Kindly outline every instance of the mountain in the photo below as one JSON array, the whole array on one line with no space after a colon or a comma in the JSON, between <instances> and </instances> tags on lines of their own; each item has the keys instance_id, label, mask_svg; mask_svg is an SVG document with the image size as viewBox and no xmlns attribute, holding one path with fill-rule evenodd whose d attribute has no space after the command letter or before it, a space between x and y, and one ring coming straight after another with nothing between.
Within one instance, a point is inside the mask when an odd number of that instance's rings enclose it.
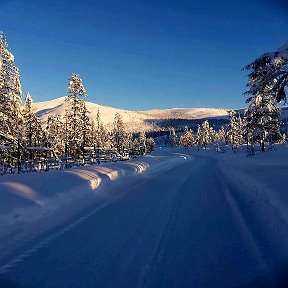
<instances>
[{"instance_id":1,"label":"mountain","mask_svg":"<svg viewBox=\"0 0 288 288\"><path fill-rule=\"evenodd\" d=\"M97 112L99 108L100 115L102 122L106 125L111 125L113 122L115 114L118 113L122 116L124 122L129 123L129 127L131 131L137 130L148 130L151 128L151 124L147 124L144 122L147 118L146 114L139 112L126 110L113 108L100 105L90 102L86 101L86 106L91 115L89 115L92 119L96 119ZM48 116L53 115L57 115L64 116L67 107L67 103L65 100L66 96L49 101L34 103L33 102L33 106L35 110L37 115L46 123Z\"/></svg>"},{"instance_id":2,"label":"mountain","mask_svg":"<svg viewBox=\"0 0 288 288\"><path fill-rule=\"evenodd\" d=\"M91 118L95 120L98 109L99 109L101 120L105 125L112 125L115 113L119 113L131 131L146 131L152 128L152 120L173 119L195 119L219 117L227 116L229 110L212 108L178 108L164 109L162 110L158 109L143 111L131 111L99 105L91 102L86 102L87 108L90 113ZM33 106L38 116L46 123L48 116L53 115L59 115L63 116L67 107L65 96L49 101L33 103ZM148 124L145 120L150 120Z\"/></svg>"},{"instance_id":3,"label":"mountain","mask_svg":"<svg viewBox=\"0 0 288 288\"><path fill-rule=\"evenodd\" d=\"M171 108L169 109L156 109L144 111L140 111L144 114L154 119L195 119L210 118L228 116L229 112L229 110L228 109L206 108Z\"/></svg>"},{"instance_id":4,"label":"mountain","mask_svg":"<svg viewBox=\"0 0 288 288\"><path fill-rule=\"evenodd\" d=\"M188 119L186 120L213 118L227 118L229 114L230 109L210 108L180 108L158 109L139 111L133 111L104 106L94 103L86 101L87 108L90 113L91 118L95 120L98 109L99 109L101 119L104 124L111 127L116 113L119 113L122 117L127 126L130 131L146 131L152 129L155 125L153 125L154 119L156 125L159 120L176 119ZM59 115L64 116L67 103L64 96L53 100L43 102L33 103L33 106L37 114L43 121L45 123L49 115ZM281 119L288 118L288 106L282 108ZM243 114L244 110L240 109L235 111Z\"/></svg>"}]
</instances>

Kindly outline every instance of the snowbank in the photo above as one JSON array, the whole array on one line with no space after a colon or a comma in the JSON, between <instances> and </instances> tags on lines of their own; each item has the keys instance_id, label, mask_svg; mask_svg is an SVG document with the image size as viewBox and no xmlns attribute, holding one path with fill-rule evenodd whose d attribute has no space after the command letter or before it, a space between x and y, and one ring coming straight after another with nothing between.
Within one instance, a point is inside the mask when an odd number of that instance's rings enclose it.
<instances>
[{"instance_id":1,"label":"snowbank","mask_svg":"<svg viewBox=\"0 0 288 288\"><path fill-rule=\"evenodd\" d=\"M149 155L125 162L109 163L98 165L89 165L67 170L29 173L17 175L7 175L0 177L0 242L8 244L0 246L0 255L9 248L13 249L22 243L26 242L49 229L64 222L80 211L92 205L112 201L116 197L118 197L128 189L130 184L136 181L140 174L149 175L156 174L175 165L181 164L185 159L181 154L161 153L157 155ZM116 187L120 188L117 195L109 192L112 187L114 192Z\"/></svg>"}]
</instances>

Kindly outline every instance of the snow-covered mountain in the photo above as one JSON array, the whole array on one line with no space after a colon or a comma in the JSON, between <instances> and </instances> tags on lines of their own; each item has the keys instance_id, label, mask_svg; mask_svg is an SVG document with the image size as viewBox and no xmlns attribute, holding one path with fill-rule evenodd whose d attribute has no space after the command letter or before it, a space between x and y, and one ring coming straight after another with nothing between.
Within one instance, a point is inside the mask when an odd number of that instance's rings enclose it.
<instances>
[{"instance_id":1,"label":"snow-covered mountain","mask_svg":"<svg viewBox=\"0 0 288 288\"><path fill-rule=\"evenodd\" d=\"M228 109L208 108L171 108L169 109L165 109L161 110L157 109L142 111L144 114L154 119L197 119L228 116L229 111Z\"/></svg>"},{"instance_id":2,"label":"snow-covered mountain","mask_svg":"<svg viewBox=\"0 0 288 288\"><path fill-rule=\"evenodd\" d=\"M228 117L230 109L210 108L181 108L159 109L140 111L133 111L104 106L90 102L86 102L87 108L89 110L91 118L95 120L98 109L99 109L102 122L106 125L112 124L116 112L122 116L124 122L128 124L130 131L146 131L152 128L153 119L157 125L157 120L174 119L190 119L219 118ZM38 116L45 122L46 122L49 115L64 115L67 104L64 96L53 100L35 103L33 105ZM282 108L282 118L288 118L288 106ZM243 113L243 109L238 110L238 112Z\"/></svg>"},{"instance_id":3,"label":"snow-covered mountain","mask_svg":"<svg viewBox=\"0 0 288 288\"><path fill-rule=\"evenodd\" d=\"M108 125L113 123L114 117L117 112L122 116L124 123L129 123L129 127L132 131L135 130L149 130L151 125L144 123L148 116L140 112L126 110L113 108L100 105L90 102L86 101L86 106L89 112L92 119L96 119L97 112L99 108L99 110L101 119L104 124ZM65 100L65 96L50 101L40 102L33 104L35 110L38 116L46 123L48 116L53 115L59 115L63 116L67 107L67 103Z\"/></svg>"},{"instance_id":4,"label":"snow-covered mountain","mask_svg":"<svg viewBox=\"0 0 288 288\"><path fill-rule=\"evenodd\" d=\"M148 130L152 127L151 120L147 124L145 120L177 119L195 119L216 117L227 116L229 110L224 109L206 108L175 108L159 110L159 109L143 111L132 111L109 107L90 102L86 102L87 108L90 113L91 118L95 120L98 109L102 120L104 124L108 125L112 123L116 112L122 116L124 122L130 124L128 126L131 131ZM45 123L49 115L64 115L67 104L65 96L49 101L34 103L34 108L38 116L40 116Z\"/></svg>"}]
</instances>

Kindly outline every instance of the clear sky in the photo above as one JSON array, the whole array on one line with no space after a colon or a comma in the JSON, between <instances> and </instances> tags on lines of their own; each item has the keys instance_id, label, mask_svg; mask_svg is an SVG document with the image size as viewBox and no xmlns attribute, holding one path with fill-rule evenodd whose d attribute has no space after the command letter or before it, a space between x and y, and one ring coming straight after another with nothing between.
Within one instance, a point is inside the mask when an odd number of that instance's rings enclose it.
<instances>
[{"instance_id":1,"label":"clear sky","mask_svg":"<svg viewBox=\"0 0 288 288\"><path fill-rule=\"evenodd\" d=\"M98 1L38 0L0 1L0 28L7 37L11 49L16 59L16 64L21 70L23 93L30 91L34 101L44 101L65 95L69 76L73 72L79 73L88 93L88 100L104 105L137 110L156 108L185 107L214 107L237 108L245 106L245 98L241 93L245 91L246 73L240 70L260 54L274 50L288 40L288 1L272 0L203 0L199 1L187 0L108 0Z\"/></svg>"}]
</instances>

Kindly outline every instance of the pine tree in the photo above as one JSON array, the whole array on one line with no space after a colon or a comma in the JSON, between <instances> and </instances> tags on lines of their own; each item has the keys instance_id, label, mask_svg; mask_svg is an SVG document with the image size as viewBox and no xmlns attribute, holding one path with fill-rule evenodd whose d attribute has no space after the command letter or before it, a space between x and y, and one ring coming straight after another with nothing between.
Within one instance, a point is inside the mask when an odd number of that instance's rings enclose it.
<instances>
[{"instance_id":1,"label":"pine tree","mask_svg":"<svg viewBox=\"0 0 288 288\"><path fill-rule=\"evenodd\" d=\"M268 93L258 94L260 95L250 97L247 101L250 105L245 114L246 125L245 129L246 131L245 133L249 139L250 144L258 143L260 145L261 151L265 151L265 143L269 143L273 144L279 141L281 137L280 132L280 110L277 106L275 98Z\"/></svg>"},{"instance_id":2,"label":"pine tree","mask_svg":"<svg viewBox=\"0 0 288 288\"><path fill-rule=\"evenodd\" d=\"M95 149L107 149L111 147L111 140L109 136L109 134L107 130L104 126L102 120L101 122L100 112L98 108L95 124L95 130L94 141Z\"/></svg>"},{"instance_id":3,"label":"pine tree","mask_svg":"<svg viewBox=\"0 0 288 288\"><path fill-rule=\"evenodd\" d=\"M230 128L227 134L229 143L232 149L233 150L237 149L244 141L243 132L243 127L242 120L240 116L236 117L236 115L235 111L231 111L230 114Z\"/></svg>"},{"instance_id":4,"label":"pine tree","mask_svg":"<svg viewBox=\"0 0 288 288\"><path fill-rule=\"evenodd\" d=\"M227 142L225 141L226 139L226 130L224 126L222 126L215 135L215 140L221 142Z\"/></svg>"},{"instance_id":5,"label":"pine tree","mask_svg":"<svg viewBox=\"0 0 288 288\"><path fill-rule=\"evenodd\" d=\"M145 155L147 151L146 142L147 138L146 140L146 136L145 132L141 131L139 134L139 140L138 138L139 144L140 154L143 155Z\"/></svg>"},{"instance_id":6,"label":"pine tree","mask_svg":"<svg viewBox=\"0 0 288 288\"><path fill-rule=\"evenodd\" d=\"M88 117L89 112L86 107L86 105L84 101L81 102L80 117L81 120L80 125L80 130L82 134L81 141L81 145L83 158L84 158L85 150L85 145L86 147L89 141L89 130L91 123L90 125L90 120L89 115Z\"/></svg>"},{"instance_id":7,"label":"pine tree","mask_svg":"<svg viewBox=\"0 0 288 288\"><path fill-rule=\"evenodd\" d=\"M214 131L210 126L208 121L206 119L202 124L198 126L197 133L197 142L199 147L202 146L203 146L206 151L207 145L211 143L213 139Z\"/></svg>"},{"instance_id":8,"label":"pine tree","mask_svg":"<svg viewBox=\"0 0 288 288\"><path fill-rule=\"evenodd\" d=\"M82 103L84 102L83 98L87 96L86 91L82 83L82 81L79 75L73 73L71 76L68 87L68 95L66 99L68 103L68 108L66 111L66 123L67 141L66 154L72 154L75 160L77 155L79 156L79 151L81 147L83 147L83 125L84 117L86 120L86 111L87 113L86 106Z\"/></svg>"},{"instance_id":9,"label":"pine tree","mask_svg":"<svg viewBox=\"0 0 288 288\"><path fill-rule=\"evenodd\" d=\"M31 96L29 92L28 92L25 99L25 103L23 109L22 108L23 124L23 137L24 143L28 146L37 146L36 144L42 143L41 138L43 132L42 131L42 127L40 118L37 117L32 106L33 101Z\"/></svg>"},{"instance_id":10,"label":"pine tree","mask_svg":"<svg viewBox=\"0 0 288 288\"><path fill-rule=\"evenodd\" d=\"M249 80L247 85L249 89L245 94L254 96L266 94L270 95L276 103L280 103L281 101L286 100L286 93L285 88L288 84L288 42L284 46L271 53L266 53L261 56L248 65L244 68L249 72L248 76Z\"/></svg>"},{"instance_id":11,"label":"pine tree","mask_svg":"<svg viewBox=\"0 0 288 288\"><path fill-rule=\"evenodd\" d=\"M180 137L179 144L182 147L192 147L194 145L195 139L194 141L193 131L192 131L186 126L184 130L184 132L182 136Z\"/></svg>"},{"instance_id":12,"label":"pine tree","mask_svg":"<svg viewBox=\"0 0 288 288\"><path fill-rule=\"evenodd\" d=\"M48 147L53 149L54 153L58 156L63 156L65 153L65 125L62 121L59 115L55 116L54 115L50 115L47 120L46 133L47 137Z\"/></svg>"},{"instance_id":13,"label":"pine tree","mask_svg":"<svg viewBox=\"0 0 288 288\"><path fill-rule=\"evenodd\" d=\"M175 132L175 128L173 126L170 130L170 139L171 147L173 148L177 146L177 142L178 142L177 140L177 136Z\"/></svg>"},{"instance_id":14,"label":"pine tree","mask_svg":"<svg viewBox=\"0 0 288 288\"><path fill-rule=\"evenodd\" d=\"M151 137L146 139L146 144L147 152L151 152L154 151L156 143L155 145L155 143L154 139Z\"/></svg>"},{"instance_id":15,"label":"pine tree","mask_svg":"<svg viewBox=\"0 0 288 288\"><path fill-rule=\"evenodd\" d=\"M21 89L19 69L15 66L14 59L13 55L8 48L8 43L5 37L1 31L0 33L0 133L11 136L15 139L21 138L21 130L20 132L21 120L22 120L20 111L21 107L21 99L22 93Z\"/></svg>"},{"instance_id":16,"label":"pine tree","mask_svg":"<svg viewBox=\"0 0 288 288\"><path fill-rule=\"evenodd\" d=\"M126 133L123 121L121 115L118 113L116 113L114 119L112 134L111 133L113 146L115 148L120 155L122 155L124 151L125 147L126 137Z\"/></svg>"},{"instance_id":17,"label":"pine tree","mask_svg":"<svg viewBox=\"0 0 288 288\"><path fill-rule=\"evenodd\" d=\"M248 84L249 90L245 94L250 96L246 102L249 103L249 107L245 114L246 128L245 134L248 142L248 140L253 143L259 143L261 150L265 152L265 142L276 143L281 137L279 129L280 125L280 110L278 105L281 101L286 100L286 93L285 88L288 84L288 44L287 44L273 53L267 53L258 58L252 63L246 66L245 69L249 71L248 78Z\"/></svg>"}]
</instances>

